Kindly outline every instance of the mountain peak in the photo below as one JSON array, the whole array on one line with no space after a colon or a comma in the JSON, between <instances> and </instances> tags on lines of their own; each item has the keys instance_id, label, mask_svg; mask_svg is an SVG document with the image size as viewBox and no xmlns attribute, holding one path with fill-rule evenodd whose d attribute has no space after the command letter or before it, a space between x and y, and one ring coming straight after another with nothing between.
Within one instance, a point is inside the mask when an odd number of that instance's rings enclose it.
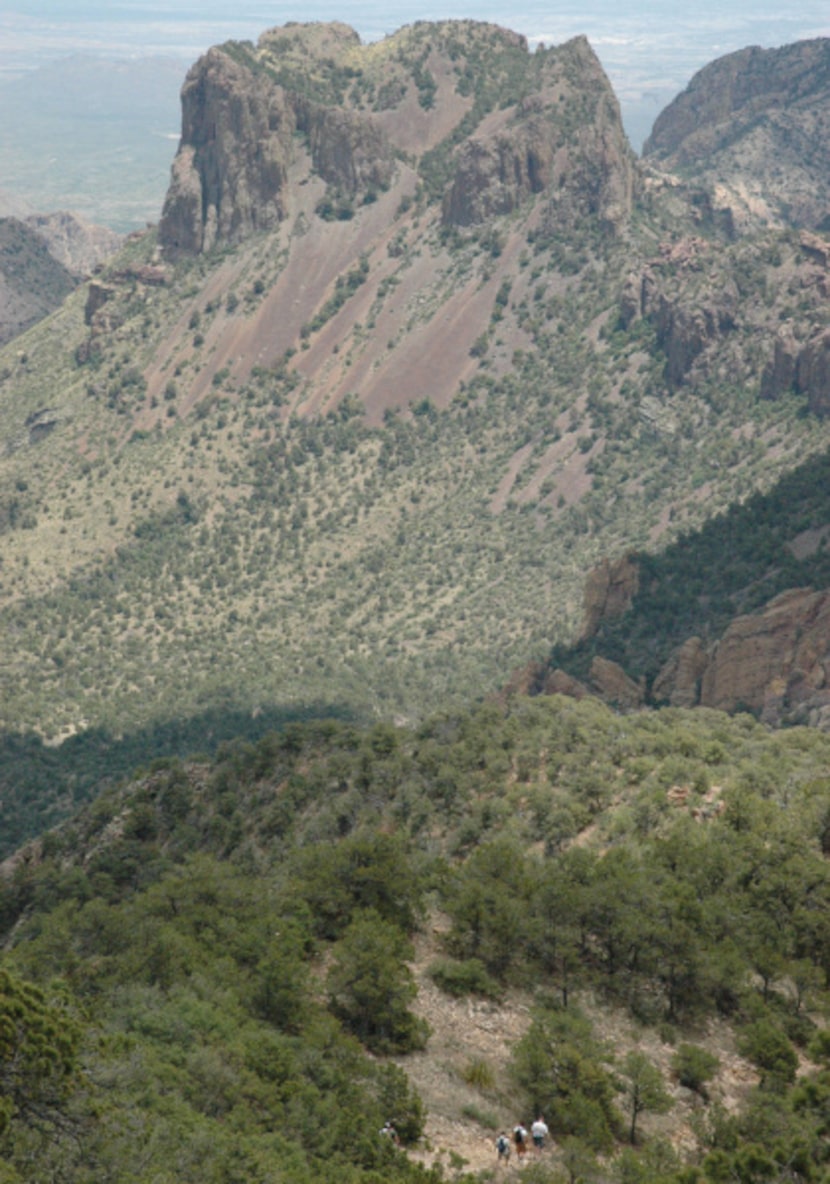
<instances>
[{"instance_id":1,"label":"mountain peak","mask_svg":"<svg viewBox=\"0 0 830 1184\"><path fill-rule=\"evenodd\" d=\"M830 162L826 125L830 106L830 38L816 38L773 49L750 47L715 60L696 74L683 92L659 115L642 151L645 158L662 168L677 171L711 193L714 204L726 211L736 231L760 225L797 226L815 230L828 228L827 180Z\"/></svg>"},{"instance_id":2,"label":"mountain peak","mask_svg":"<svg viewBox=\"0 0 830 1184\"><path fill-rule=\"evenodd\" d=\"M381 42L363 47L355 31L342 24L291 24L265 32L256 44L228 43L207 52L189 72L182 91L182 138L160 224L160 243L170 253L199 253L274 227L289 216L292 186L302 182L309 170L290 178L291 169L309 160L310 174L324 181L330 201L337 210L374 200L379 192L388 190L406 165L415 169L431 197L440 201L446 225L472 225L512 210L534 194L554 195L565 214L589 213L617 225L630 207L633 165L614 95L586 38L577 38L561 47L529 54L525 38L498 26L470 21L413 24Z\"/></svg>"}]
</instances>

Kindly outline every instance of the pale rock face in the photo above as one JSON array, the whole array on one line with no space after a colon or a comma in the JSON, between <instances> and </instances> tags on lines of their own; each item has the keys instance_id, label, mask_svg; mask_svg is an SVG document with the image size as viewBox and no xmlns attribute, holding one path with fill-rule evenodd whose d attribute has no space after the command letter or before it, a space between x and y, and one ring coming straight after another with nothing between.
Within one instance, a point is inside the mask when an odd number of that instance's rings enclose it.
<instances>
[{"instance_id":1,"label":"pale rock face","mask_svg":"<svg viewBox=\"0 0 830 1184\"><path fill-rule=\"evenodd\" d=\"M595 657L592 662L590 670L590 680L592 685L603 699L623 709L633 709L642 705L644 701L644 687L628 676L619 664L601 657Z\"/></svg>"},{"instance_id":2,"label":"pale rock face","mask_svg":"<svg viewBox=\"0 0 830 1184\"><path fill-rule=\"evenodd\" d=\"M807 395L810 409L814 414L824 416L830 414L830 329L824 329L811 337L806 343L798 358L796 385L798 390Z\"/></svg>"},{"instance_id":3,"label":"pale rock face","mask_svg":"<svg viewBox=\"0 0 830 1184\"><path fill-rule=\"evenodd\" d=\"M683 643L664 666L655 680L652 689L653 698L658 702L668 702L671 706L684 707L696 706L700 700L700 682L708 664L708 655L700 638L692 637Z\"/></svg>"},{"instance_id":4,"label":"pale rock face","mask_svg":"<svg viewBox=\"0 0 830 1184\"><path fill-rule=\"evenodd\" d=\"M761 380L761 397L775 399L790 391L806 395L809 409L814 415L827 416L830 412L830 329L821 329L814 332L803 342L798 342L791 325L783 325L776 337L772 358L765 368Z\"/></svg>"},{"instance_id":5,"label":"pale rock face","mask_svg":"<svg viewBox=\"0 0 830 1184\"><path fill-rule=\"evenodd\" d=\"M605 560L589 573L583 594L584 620L581 636L584 640L595 635L602 621L613 619L622 615L631 607L631 603L639 588L639 566L631 556L625 556L615 561Z\"/></svg>"}]
</instances>

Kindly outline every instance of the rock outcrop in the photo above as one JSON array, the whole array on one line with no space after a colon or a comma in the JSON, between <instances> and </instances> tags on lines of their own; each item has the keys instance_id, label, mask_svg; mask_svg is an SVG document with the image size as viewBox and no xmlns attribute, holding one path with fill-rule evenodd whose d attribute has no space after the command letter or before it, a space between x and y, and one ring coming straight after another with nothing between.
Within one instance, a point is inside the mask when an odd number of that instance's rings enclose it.
<instances>
[{"instance_id":1,"label":"rock outcrop","mask_svg":"<svg viewBox=\"0 0 830 1184\"><path fill-rule=\"evenodd\" d=\"M182 135L159 228L160 243L168 253L198 253L273 227L286 217L290 198L288 176L301 144L310 156L313 173L353 206L390 187L401 159L417 162L433 197L443 197L444 224L464 228L513 211L530 197L545 202L544 227L553 234L588 216L614 231L629 217L637 168L622 127L618 104L595 55L584 38L530 55L523 37L497 27L464 21L414 25L387 39L381 47L362 47L356 34L345 25L290 25L264 33L256 47L232 43L210 50L189 72L182 91Z\"/></svg>"},{"instance_id":2,"label":"rock outcrop","mask_svg":"<svg viewBox=\"0 0 830 1184\"><path fill-rule=\"evenodd\" d=\"M272 228L285 213L284 187L295 124L294 115L283 91L266 72L254 70L221 48L213 48L189 71L182 92L182 141L173 165L171 185L166 198L159 228L159 240L170 250L194 254L211 248L217 240L236 242L257 230Z\"/></svg>"},{"instance_id":3,"label":"rock outcrop","mask_svg":"<svg viewBox=\"0 0 830 1184\"><path fill-rule=\"evenodd\" d=\"M830 332L825 325L816 326L815 322L791 316L778 326L774 337L772 353L762 372L760 390L761 398L774 399L791 392L806 396L808 410L819 416L830 415ZM801 259L799 293L802 303L806 301L815 305L825 305L830 295L830 242L814 234L802 231L799 241Z\"/></svg>"},{"instance_id":4,"label":"rock outcrop","mask_svg":"<svg viewBox=\"0 0 830 1184\"><path fill-rule=\"evenodd\" d=\"M618 663L599 656L593 658L587 682L581 682L559 669L536 668L526 687L529 693L561 693L580 698L589 692L626 710L649 702L687 708L701 706L731 712L749 710L771 725L791 722L830 725L830 590L794 589L775 597L761 611L734 618L719 640L706 646L700 637L691 637L676 649L657 676L647 696L645 686L631 678Z\"/></svg>"},{"instance_id":5,"label":"rock outcrop","mask_svg":"<svg viewBox=\"0 0 830 1184\"><path fill-rule=\"evenodd\" d=\"M827 416L830 412L830 328L815 330L803 343L795 337L792 325L786 323L779 331L775 340L773 357L762 374L761 397L774 399L790 391L806 395L810 411L819 416Z\"/></svg>"},{"instance_id":6,"label":"rock outcrop","mask_svg":"<svg viewBox=\"0 0 830 1184\"><path fill-rule=\"evenodd\" d=\"M645 691L644 686L630 678L619 664L603 657L595 657L592 661L589 674L591 687L602 699L622 709L629 710L642 706L645 700Z\"/></svg>"},{"instance_id":7,"label":"rock outcrop","mask_svg":"<svg viewBox=\"0 0 830 1184\"><path fill-rule=\"evenodd\" d=\"M697 237L691 236L672 243L661 244L660 254L646 264L641 272L629 274L620 296L619 311L621 324L627 327L640 317L649 320L655 327L658 343L666 357L665 379L668 385L675 388L687 379L696 361L736 327L740 297L734 281L728 275L707 281L707 276L714 250L712 245Z\"/></svg>"},{"instance_id":8,"label":"rock outcrop","mask_svg":"<svg viewBox=\"0 0 830 1184\"><path fill-rule=\"evenodd\" d=\"M696 74L686 89L659 116L643 150L644 157L661 168L677 172L705 190L713 208L725 212L737 232L763 224L827 229L830 217L827 179L830 174L830 39L820 38L775 49L748 48L716 60Z\"/></svg>"},{"instance_id":9,"label":"rock outcrop","mask_svg":"<svg viewBox=\"0 0 830 1184\"><path fill-rule=\"evenodd\" d=\"M494 215L510 213L531 196L548 193L547 228L552 231L588 214L612 228L618 228L630 212L635 174L633 158L622 129L618 106L599 63L585 38L577 38L542 60L538 92L505 111L494 112L458 149L453 180L444 197L444 220L448 225L471 226ZM577 74L582 81L578 90L568 81Z\"/></svg>"},{"instance_id":10,"label":"rock outcrop","mask_svg":"<svg viewBox=\"0 0 830 1184\"><path fill-rule=\"evenodd\" d=\"M595 636L602 622L620 617L631 607L631 603L639 588L639 567L634 557L627 555L615 561L604 560L591 571L587 577L583 595L584 614L581 638L586 639Z\"/></svg>"},{"instance_id":11,"label":"rock outcrop","mask_svg":"<svg viewBox=\"0 0 830 1184\"><path fill-rule=\"evenodd\" d=\"M652 689L652 697L658 702L668 702L677 707L693 707L700 703L701 682L709 661L703 642L699 637L692 637L685 642L674 652L655 680Z\"/></svg>"},{"instance_id":12,"label":"rock outcrop","mask_svg":"<svg viewBox=\"0 0 830 1184\"><path fill-rule=\"evenodd\" d=\"M776 723L787 717L807 721L809 716L830 705L830 592L795 589L777 596L759 613L736 618L710 652L701 683L700 704L732 712L742 707L759 713L766 722Z\"/></svg>"}]
</instances>

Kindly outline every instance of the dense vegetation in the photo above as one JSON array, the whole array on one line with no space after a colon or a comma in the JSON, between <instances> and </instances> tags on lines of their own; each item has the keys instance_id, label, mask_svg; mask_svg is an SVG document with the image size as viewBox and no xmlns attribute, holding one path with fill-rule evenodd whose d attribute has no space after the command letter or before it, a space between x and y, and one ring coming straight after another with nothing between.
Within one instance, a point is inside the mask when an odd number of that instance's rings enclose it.
<instances>
[{"instance_id":1,"label":"dense vegetation","mask_svg":"<svg viewBox=\"0 0 830 1184\"><path fill-rule=\"evenodd\" d=\"M628 672L651 681L674 647L692 635L715 639L734 615L754 609L788 586L823 588L830 584L830 551L824 542L806 557L799 558L790 545L805 530L821 534L830 519L830 454L822 453L782 478L767 493L757 493L657 553L639 552L636 557L641 570L640 589L629 612L617 620L604 621L598 634L575 647L555 646L549 661L583 677L597 653L621 663ZM108 728L89 729L66 740L60 748L46 746L37 735L8 733L0 737L0 856L8 854L29 837L54 824L98 790L158 755L184 756L195 751L213 753L221 742L240 737L256 740L270 730L303 718L360 719L361 704L350 701L343 699L261 708L254 713L236 708L229 691L224 705L192 716L170 719L116 737ZM142 566L154 555L166 563L173 545L181 563L191 523L181 513L154 530L138 528L134 559L120 555L122 579L132 562ZM319 425L300 431L303 457L321 437L324 446L347 452L371 434L347 408L321 432ZM258 462L252 500L267 507L286 479L277 476L291 460L284 444L264 450ZM380 451L379 464L393 470L417 445L421 416L411 425L394 421ZM110 572L77 593L84 605L93 593L104 598L114 575ZM378 548L372 551L379 581L389 572L389 557ZM391 642L389 647L407 669L406 658ZM310 586L306 596L316 601Z\"/></svg>"},{"instance_id":2,"label":"dense vegetation","mask_svg":"<svg viewBox=\"0 0 830 1184\"><path fill-rule=\"evenodd\" d=\"M366 731L333 721L291 726L256 743L231 743L213 763L162 763L89 807L21 855L2 884L0 918L6 935L0 986L0 1038L17 1043L15 1087L3 1084L5 1177L11 1180L438 1180L376 1133L393 1115L406 1148L418 1144L425 1111L400 1066L430 1038L418 1006L410 941L437 912L448 919L431 971L444 990L501 999L518 992L534 1006L525 1037L516 1046L505 1093L492 1065L469 1070L482 1089L482 1105L468 1122L543 1107L557 1142L556 1154L530 1170L536 1179L700 1182L825 1180L828 1054L820 1023L830 996L828 738L804 729L772 734L749 717L671 710L620 718L599 704L556 699L489 703L471 714L433 718L414 731L380 724ZM724 1109L721 1056L704 1037L712 1021L757 1077L737 1113ZM649 1118L696 1097L695 1146L680 1154L649 1130ZM623 1010L644 1034L633 1047L611 1047L593 1028L598 1014ZM643 1050L653 1040L668 1052L661 1063Z\"/></svg>"},{"instance_id":3,"label":"dense vegetation","mask_svg":"<svg viewBox=\"0 0 830 1184\"><path fill-rule=\"evenodd\" d=\"M598 635L574 647L556 647L550 661L583 676L596 653L618 662L635 678L644 677L649 685L674 648L693 635L715 640L735 616L759 609L777 594L789 588L810 587L817 590L830 587L830 550L827 530L830 519L830 454L823 452L781 479L770 491L756 493L713 518L693 534L686 534L657 554L636 553L635 558L640 567L640 586L629 611L619 618L603 622ZM814 531L818 543L803 556L793 544L804 532Z\"/></svg>"}]
</instances>

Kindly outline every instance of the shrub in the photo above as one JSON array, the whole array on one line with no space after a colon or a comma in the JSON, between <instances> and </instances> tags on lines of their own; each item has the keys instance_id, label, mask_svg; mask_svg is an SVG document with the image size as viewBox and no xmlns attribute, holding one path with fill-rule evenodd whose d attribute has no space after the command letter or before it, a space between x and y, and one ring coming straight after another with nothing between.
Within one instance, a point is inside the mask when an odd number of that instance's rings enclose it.
<instances>
[{"instance_id":1,"label":"shrub","mask_svg":"<svg viewBox=\"0 0 830 1184\"><path fill-rule=\"evenodd\" d=\"M698 1046L687 1044L680 1044L672 1060L672 1067L680 1085L692 1090L703 1098L708 1099L706 1085L718 1071L720 1064L718 1056Z\"/></svg>"},{"instance_id":2,"label":"shrub","mask_svg":"<svg viewBox=\"0 0 830 1184\"><path fill-rule=\"evenodd\" d=\"M492 1068L489 1063L481 1058L474 1058L462 1068L461 1075L466 1084L481 1090L487 1090L492 1089L495 1083L495 1076Z\"/></svg>"},{"instance_id":3,"label":"shrub","mask_svg":"<svg viewBox=\"0 0 830 1184\"><path fill-rule=\"evenodd\" d=\"M366 1046L376 1053L401 1053L424 1047L429 1032L426 1023L407 1009L418 993L413 976L405 962L414 952L405 934L396 926L382 920L374 910L368 910L357 915L335 948L335 959L327 978L331 1009Z\"/></svg>"},{"instance_id":4,"label":"shrub","mask_svg":"<svg viewBox=\"0 0 830 1184\"><path fill-rule=\"evenodd\" d=\"M458 997L473 994L496 1000L501 997L501 989L498 983L486 970L482 962L477 957L461 961L441 960L432 964L429 969L430 976L437 986L448 995Z\"/></svg>"}]
</instances>

